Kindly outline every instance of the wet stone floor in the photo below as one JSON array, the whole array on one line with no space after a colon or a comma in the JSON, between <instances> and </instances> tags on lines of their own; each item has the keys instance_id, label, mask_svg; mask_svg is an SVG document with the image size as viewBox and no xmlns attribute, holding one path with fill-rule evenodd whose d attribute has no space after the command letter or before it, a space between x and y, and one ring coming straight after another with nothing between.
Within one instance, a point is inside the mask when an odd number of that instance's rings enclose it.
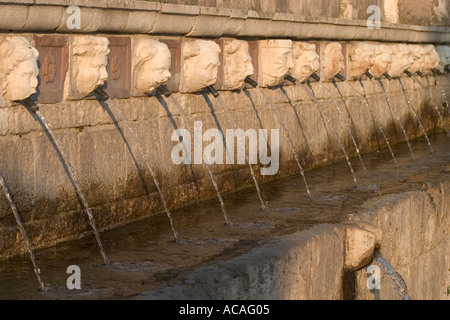
<instances>
[{"instance_id":1,"label":"wet stone floor","mask_svg":"<svg viewBox=\"0 0 450 320\"><path fill-rule=\"evenodd\" d=\"M450 138L441 133L430 136L435 154L431 154L424 138L412 141L412 147L417 158L414 162L405 142L392 148L401 168L396 168L388 148L362 156L367 170L363 171L357 156L351 159L358 181L354 184L346 161L305 172L313 197L308 197L302 177L298 175L275 181L261 186L263 196L268 202L269 210L262 211L255 187L223 196L231 225L225 225L219 202L215 199L172 211L174 222L180 241L176 243L167 217L164 213L108 231L101 233L103 244L111 262L110 266L104 266L94 235L83 239L64 243L54 247L35 251L36 261L41 271L41 277L47 288L41 292L28 255L24 255L0 262L0 299L119 299L131 297L145 291L154 289L170 281L178 279L195 267L229 259L247 251L269 238L304 230L321 223L339 223L360 210L366 201L387 194L393 194L411 190L422 190L425 182L450 179ZM81 289L68 290L66 282L71 274L65 273L70 265L79 265L81 272Z\"/></svg>"}]
</instances>

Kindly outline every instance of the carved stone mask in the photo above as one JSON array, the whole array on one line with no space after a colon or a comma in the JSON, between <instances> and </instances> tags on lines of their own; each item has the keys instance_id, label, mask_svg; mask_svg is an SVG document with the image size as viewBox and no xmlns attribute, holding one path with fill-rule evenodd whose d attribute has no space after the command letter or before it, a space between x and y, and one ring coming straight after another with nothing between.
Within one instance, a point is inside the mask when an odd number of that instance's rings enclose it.
<instances>
[{"instance_id":1,"label":"carved stone mask","mask_svg":"<svg viewBox=\"0 0 450 320\"><path fill-rule=\"evenodd\" d=\"M36 92L36 88L38 84L38 78L39 70L37 65L38 51L33 47L27 39L17 36L3 38L0 44L0 92L6 101L17 101L25 99L29 97Z\"/></svg>"},{"instance_id":2,"label":"carved stone mask","mask_svg":"<svg viewBox=\"0 0 450 320\"><path fill-rule=\"evenodd\" d=\"M294 67L293 59L292 42L291 40L260 40L259 63L259 67L262 72L262 82L260 79L260 86L264 87L280 85L284 82L285 75L288 74L289 70Z\"/></svg>"},{"instance_id":3,"label":"carved stone mask","mask_svg":"<svg viewBox=\"0 0 450 320\"><path fill-rule=\"evenodd\" d=\"M393 50L391 46L382 44L378 44L377 46L376 44L376 55L374 63L372 66L369 70L370 73L376 78L380 78L384 73L389 71L392 62L392 58Z\"/></svg>"},{"instance_id":4,"label":"carved stone mask","mask_svg":"<svg viewBox=\"0 0 450 320\"><path fill-rule=\"evenodd\" d=\"M437 68L439 64L440 58L439 60L439 56L436 51L434 45L425 45L423 46L425 53L424 58L424 62L421 68L420 69L421 73L425 75L429 74L432 70Z\"/></svg>"},{"instance_id":5,"label":"carved stone mask","mask_svg":"<svg viewBox=\"0 0 450 320\"><path fill-rule=\"evenodd\" d=\"M323 50L323 54L321 60L322 75L324 80L329 80L339 73L344 70L345 66L344 61L344 56L342 52L342 45L337 42L332 42L327 44Z\"/></svg>"},{"instance_id":6,"label":"carved stone mask","mask_svg":"<svg viewBox=\"0 0 450 320\"><path fill-rule=\"evenodd\" d=\"M414 62L414 58L411 49L411 47L405 44L394 44L390 46L393 48L392 63L389 69L388 73L391 77L396 78L404 75L404 71L411 67Z\"/></svg>"},{"instance_id":7,"label":"carved stone mask","mask_svg":"<svg viewBox=\"0 0 450 320\"><path fill-rule=\"evenodd\" d=\"M109 52L108 46L109 42L107 38L94 36L78 36L74 38L73 47L73 71L74 79L72 79L77 91L84 97L89 95L98 87L102 86L108 78L106 67L108 60L107 56Z\"/></svg>"},{"instance_id":8,"label":"carved stone mask","mask_svg":"<svg viewBox=\"0 0 450 320\"><path fill-rule=\"evenodd\" d=\"M354 79L360 78L365 72L371 68L375 61L376 55L376 46L372 44L368 43L360 42L349 44L349 69L350 77Z\"/></svg>"},{"instance_id":9,"label":"carved stone mask","mask_svg":"<svg viewBox=\"0 0 450 320\"><path fill-rule=\"evenodd\" d=\"M226 39L228 40L224 40L224 63L225 85L227 89L232 90L240 89L244 86L244 82L245 78L254 74L254 68L252 64L251 57L249 53L249 47L247 41L237 40L230 40Z\"/></svg>"},{"instance_id":10,"label":"carved stone mask","mask_svg":"<svg viewBox=\"0 0 450 320\"><path fill-rule=\"evenodd\" d=\"M187 41L183 44L182 53L183 62L182 69L181 92L197 92L216 83L218 72L218 68L220 65L220 58L219 56L221 52L219 45L213 41L203 40Z\"/></svg>"},{"instance_id":11,"label":"carved stone mask","mask_svg":"<svg viewBox=\"0 0 450 320\"><path fill-rule=\"evenodd\" d=\"M412 74L413 74L420 70L425 60L425 51L422 46L418 45L409 45L411 50L411 54L413 59L413 63L412 64L407 70Z\"/></svg>"},{"instance_id":12,"label":"carved stone mask","mask_svg":"<svg viewBox=\"0 0 450 320\"><path fill-rule=\"evenodd\" d=\"M450 66L450 46L440 45L441 46L436 46L435 48L440 60L438 67L438 69L440 73L444 73L445 69L446 66Z\"/></svg>"},{"instance_id":13,"label":"carved stone mask","mask_svg":"<svg viewBox=\"0 0 450 320\"><path fill-rule=\"evenodd\" d=\"M302 82L306 81L312 74L318 70L319 66L319 57L316 51L316 45L312 43L302 42L294 42L293 47L293 56L294 66L289 72L290 75L294 77L297 81Z\"/></svg>"},{"instance_id":14,"label":"carved stone mask","mask_svg":"<svg viewBox=\"0 0 450 320\"><path fill-rule=\"evenodd\" d=\"M167 82L171 77L170 69L171 61L171 54L166 44L150 39L137 39L134 45L133 66L133 70L135 87L143 94L148 94L152 92L161 85Z\"/></svg>"}]
</instances>

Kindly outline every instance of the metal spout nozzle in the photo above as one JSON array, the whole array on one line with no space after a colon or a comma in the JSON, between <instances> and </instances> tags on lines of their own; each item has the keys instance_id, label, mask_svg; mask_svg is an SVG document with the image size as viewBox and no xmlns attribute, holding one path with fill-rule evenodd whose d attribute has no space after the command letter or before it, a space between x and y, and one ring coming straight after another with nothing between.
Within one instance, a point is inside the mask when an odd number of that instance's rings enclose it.
<instances>
[{"instance_id":1,"label":"metal spout nozzle","mask_svg":"<svg viewBox=\"0 0 450 320\"><path fill-rule=\"evenodd\" d=\"M417 73L420 77L424 77L424 75L421 71L417 71Z\"/></svg>"},{"instance_id":2,"label":"metal spout nozzle","mask_svg":"<svg viewBox=\"0 0 450 320\"><path fill-rule=\"evenodd\" d=\"M208 86L207 88L212 95L216 98L220 95L218 91L212 86Z\"/></svg>"},{"instance_id":3,"label":"metal spout nozzle","mask_svg":"<svg viewBox=\"0 0 450 320\"><path fill-rule=\"evenodd\" d=\"M106 93L102 87L97 87L94 91L94 93L98 96L100 100L105 101L109 99L110 98L108 94Z\"/></svg>"},{"instance_id":4,"label":"metal spout nozzle","mask_svg":"<svg viewBox=\"0 0 450 320\"><path fill-rule=\"evenodd\" d=\"M340 81L345 81L345 77L342 75L338 73L338 74L335 75L335 79L336 78Z\"/></svg>"},{"instance_id":5,"label":"metal spout nozzle","mask_svg":"<svg viewBox=\"0 0 450 320\"><path fill-rule=\"evenodd\" d=\"M253 87L257 87L258 85L258 83L254 80L249 77L246 77L244 81L246 82L244 83L246 83Z\"/></svg>"},{"instance_id":6,"label":"metal spout nozzle","mask_svg":"<svg viewBox=\"0 0 450 320\"><path fill-rule=\"evenodd\" d=\"M407 70L404 70L404 72L408 77L412 77L412 73Z\"/></svg>"},{"instance_id":7,"label":"metal spout nozzle","mask_svg":"<svg viewBox=\"0 0 450 320\"><path fill-rule=\"evenodd\" d=\"M318 74L317 76L317 72L316 74L315 72L311 74L311 77L316 81L320 81L320 78Z\"/></svg>"},{"instance_id":8,"label":"metal spout nozzle","mask_svg":"<svg viewBox=\"0 0 450 320\"><path fill-rule=\"evenodd\" d=\"M436 75L437 77L437 69L432 69L431 71L435 77Z\"/></svg>"},{"instance_id":9,"label":"metal spout nozzle","mask_svg":"<svg viewBox=\"0 0 450 320\"><path fill-rule=\"evenodd\" d=\"M29 98L27 98L19 101L27 107L34 113L39 110L39 107Z\"/></svg>"},{"instance_id":10,"label":"metal spout nozzle","mask_svg":"<svg viewBox=\"0 0 450 320\"><path fill-rule=\"evenodd\" d=\"M386 71L383 75L389 80L392 80L392 78Z\"/></svg>"},{"instance_id":11,"label":"metal spout nozzle","mask_svg":"<svg viewBox=\"0 0 450 320\"><path fill-rule=\"evenodd\" d=\"M157 89L158 91L166 97L169 97L172 93L166 86L162 84L163 85L160 85Z\"/></svg>"},{"instance_id":12,"label":"metal spout nozzle","mask_svg":"<svg viewBox=\"0 0 450 320\"><path fill-rule=\"evenodd\" d=\"M295 78L288 74L287 73L284 77L284 79L291 82L295 84L297 81Z\"/></svg>"},{"instance_id":13,"label":"metal spout nozzle","mask_svg":"<svg viewBox=\"0 0 450 320\"><path fill-rule=\"evenodd\" d=\"M371 80L373 79L373 76L367 69L364 74Z\"/></svg>"},{"instance_id":14,"label":"metal spout nozzle","mask_svg":"<svg viewBox=\"0 0 450 320\"><path fill-rule=\"evenodd\" d=\"M450 72L450 65L446 65L444 68L445 71Z\"/></svg>"}]
</instances>

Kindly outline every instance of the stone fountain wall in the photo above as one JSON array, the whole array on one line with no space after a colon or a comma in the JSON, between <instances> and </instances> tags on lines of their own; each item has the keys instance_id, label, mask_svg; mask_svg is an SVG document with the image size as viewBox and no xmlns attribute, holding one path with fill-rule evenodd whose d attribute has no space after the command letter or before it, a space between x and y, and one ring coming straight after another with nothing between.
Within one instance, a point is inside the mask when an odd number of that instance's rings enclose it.
<instances>
[{"instance_id":1,"label":"stone fountain wall","mask_svg":"<svg viewBox=\"0 0 450 320\"><path fill-rule=\"evenodd\" d=\"M213 8L135 1L106 1L102 2L74 1L87 13L80 30L67 30L65 23L67 15L65 1L23 1L0 2L0 29L5 36L13 34L27 38L40 51L40 93L34 97L76 171L99 228L104 230L163 211L162 203L144 162L134 141L96 99L79 97L75 92L64 90L72 61L71 54L74 33L95 34L109 38L111 54L107 70L111 79L107 90L138 136L150 160L170 209L216 196L205 165L176 165L171 162L170 153L175 143L170 140L174 127L187 128L181 116L167 99L141 96L133 91L131 73L131 44L144 33L167 44L172 54L173 78L168 87L175 91L179 84L180 43L189 37L215 39L225 36L253 41L269 38L285 38L316 41L318 48L328 40L339 40L344 47L353 40L446 44L450 38L448 27L434 28L393 23L383 20L381 29L369 30L363 20L348 20L340 18L338 11L330 15L298 16L286 6L286 14L238 9ZM7 182L33 244L37 247L50 246L65 240L78 238L92 232L87 218L56 152L40 126L22 105L13 103L0 108L0 171ZM329 128L324 127L321 116L310 97L300 87L286 84L282 89L263 89L273 102L292 136L303 165L307 170L343 159L343 155ZM221 96L230 109L240 129L280 128L280 170L276 176L257 176L262 183L299 172L289 144L269 106L257 89L248 88L247 92L221 91ZM360 99L347 85L339 84L355 124L355 132L363 152L370 152L385 145ZM211 95L175 93L173 94L192 120L202 120L204 128L230 128L225 116ZM12 256L25 250L6 199L0 196L0 259ZM402 141L403 135L394 126L394 121L385 103L385 99L376 83L365 79L364 84L371 105L392 144ZM247 165L212 165L221 192L226 193L253 186ZM403 82L412 105L418 110L425 127L431 131L442 127L426 93L408 77ZM345 125L349 116L337 112L325 89L313 82L313 88L350 155L356 155ZM388 81L382 80L390 98L410 138L421 136L398 88ZM440 75L436 78L441 87L450 95L450 82L447 75ZM329 81L324 83L338 100L338 93ZM257 52L253 52L253 65L257 68ZM359 87L358 82L346 80Z\"/></svg>"}]
</instances>

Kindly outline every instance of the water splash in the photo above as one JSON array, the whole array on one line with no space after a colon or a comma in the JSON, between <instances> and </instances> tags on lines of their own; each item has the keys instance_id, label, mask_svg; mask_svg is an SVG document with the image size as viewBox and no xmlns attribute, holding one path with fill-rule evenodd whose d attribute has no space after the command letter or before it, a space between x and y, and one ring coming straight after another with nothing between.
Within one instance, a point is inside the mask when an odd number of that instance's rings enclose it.
<instances>
[{"instance_id":1,"label":"water splash","mask_svg":"<svg viewBox=\"0 0 450 320\"><path fill-rule=\"evenodd\" d=\"M433 149L430 142L427 132L424 127L422 122L415 109L411 104L407 96L402 82L400 78L398 78L398 79L400 86L393 81L392 83L402 90L401 91L410 110L414 115L418 121L420 127L426 139L428 145L430 149L431 153L433 153Z\"/></svg>"},{"instance_id":2,"label":"water splash","mask_svg":"<svg viewBox=\"0 0 450 320\"><path fill-rule=\"evenodd\" d=\"M261 206L263 210L267 209L267 205L265 201L263 200L259 184L254 173L253 168L248 159L248 156L246 152L245 154L245 161L248 163L250 171L253 181L254 181L258 196L261 203ZM219 96L215 98L218 100L221 107L225 112L233 127L236 131L237 127L236 123L234 120L228 108L220 96Z\"/></svg>"},{"instance_id":3,"label":"water splash","mask_svg":"<svg viewBox=\"0 0 450 320\"><path fill-rule=\"evenodd\" d=\"M311 194L306 178L305 173L300 163L299 156L296 150L295 151L295 146L290 136L288 131L283 122L276 109L271 101L260 87L259 86L257 87L259 91L264 97L271 108L273 112L277 117L279 123L286 135L290 144L292 152L294 153L294 158L298 166L304 182L308 194L311 198Z\"/></svg>"},{"instance_id":4,"label":"water splash","mask_svg":"<svg viewBox=\"0 0 450 320\"><path fill-rule=\"evenodd\" d=\"M360 151L356 138L353 134L348 122L344 121L347 128L347 130L351 138L359 159L364 171L366 171L366 168L362 159ZM353 127L355 131L356 132L354 123L348 108L345 100L335 81L333 79L333 83L337 90L344 105L348 115L351 120ZM340 110L336 101L331 93L327 87L321 82L319 82L326 90L333 103L336 107L338 111Z\"/></svg>"},{"instance_id":5,"label":"water splash","mask_svg":"<svg viewBox=\"0 0 450 320\"><path fill-rule=\"evenodd\" d=\"M373 111L370 106L365 90L364 86L361 80L359 80L359 82L361 86L363 91L363 95L364 99L363 100L358 91L352 84L347 81L347 85L351 87L358 96L359 97L361 101L363 101L371 115L373 121L378 129L382 135L387 145L392 157L395 164L398 169L399 165L396 158L389 141L381 125L377 119Z\"/></svg>"},{"instance_id":6,"label":"water splash","mask_svg":"<svg viewBox=\"0 0 450 320\"><path fill-rule=\"evenodd\" d=\"M95 221L85 196L82 190L75 170L72 165L68 160L62 149L60 141L56 138L53 132L48 125L47 121L39 110L31 110L29 106L26 106L30 113L37 115L40 120L40 122L44 129L48 134L49 138L54 146L57 152L60 156L61 161L67 169L70 176L73 184L77 193L81 200L84 207L89 220L89 222L92 228L102 256L106 265L110 264L109 260L103 247L98 229L97 229Z\"/></svg>"},{"instance_id":7,"label":"water splash","mask_svg":"<svg viewBox=\"0 0 450 320\"><path fill-rule=\"evenodd\" d=\"M10 192L2 175L0 173L0 185L9 203L12 210L13 214L26 246L28 252L36 275L40 286L41 290L45 290L45 286L41 279L40 274L40 270L37 266L31 243L29 239L26 231L19 214L16 206L13 200Z\"/></svg>"},{"instance_id":8,"label":"water splash","mask_svg":"<svg viewBox=\"0 0 450 320\"><path fill-rule=\"evenodd\" d=\"M207 162L205 162L211 180L215 189L218 198L220 203L222 212L227 225L231 224L230 223L224 202L219 189L212 172L210 166ZM169 97L170 100L182 117L185 123L188 127L189 131L193 132L193 127L192 123L190 119L187 115L184 110L175 98L171 95ZM193 142L199 145L200 145L200 141L198 141ZM194 140L199 138L196 136L198 135L194 135Z\"/></svg>"},{"instance_id":9,"label":"water splash","mask_svg":"<svg viewBox=\"0 0 450 320\"><path fill-rule=\"evenodd\" d=\"M422 83L422 82L418 80L415 76L412 76L413 81L418 84L422 89L428 95L433 106L440 119L443 124L445 130L448 136L449 134L450 136L450 131L446 125L445 121L436 103L434 98L430 91L428 77L426 77L427 82L428 86L428 91L427 89Z\"/></svg>"},{"instance_id":10,"label":"water splash","mask_svg":"<svg viewBox=\"0 0 450 320\"><path fill-rule=\"evenodd\" d=\"M129 133L131 134L140 152L151 175L158 192L163 204L165 211L170 223L175 240L177 242L179 241L178 234L174 226L173 220L165 199L163 195L158 181L155 173L151 167L149 163L150 163L149 158L144 149L139 141L138 136L130 126L128 122L120 110L117 106L112 100L111 98L107 98L106 102L114 111L117 114L124 124Z\"/></svg>"},{"instance_id":11,"label":"water splash","mask_svg":"<svg viewBox=\"0 0 450 320\"><path fill-rule=\"evenodd\" d=\"M354 183L355 182L357 181L355 173L347 153L343 144L333 124L327 115L322 109L315 95L311 85L309 83L310 90L307 89L301 82L300 84L297 80L296 84L305 90L306 93L311 96L315 103L321 115L325 118L334 134L337 140L341 147L343 153L345 157L353 178Z\"/></svg>"},{"instance_id":12,"label":"water splash","mask_svg":"<svg viewBox=\"0 0 450 320\"><path fill-rule=\"evenodd\" d=\"M378 83L383 92L385 98L388 106L392 114L393 114L397 121L402 131L413 159L414 160L416 160L415 156L413 151L407 134L405 129L399 116L392 107L391 103L383 84L381 80L382 79L378 79Z\"/></svg>"},{"instance_id":13,"label":"water splash","mask_svg":"<svg viewBox=\"0 0 450 320\"><path fill-rule=\"evenodd\" d=\"M406 283L399 273L395 271L395 270L383 256L378 250L375 250L374 255L373 254L374 259L380 266L383 271L387 276L393 284L394 288L400 295L403 300L411 300L411 297L409 295Z\"/></svg>"}]
</instances>

